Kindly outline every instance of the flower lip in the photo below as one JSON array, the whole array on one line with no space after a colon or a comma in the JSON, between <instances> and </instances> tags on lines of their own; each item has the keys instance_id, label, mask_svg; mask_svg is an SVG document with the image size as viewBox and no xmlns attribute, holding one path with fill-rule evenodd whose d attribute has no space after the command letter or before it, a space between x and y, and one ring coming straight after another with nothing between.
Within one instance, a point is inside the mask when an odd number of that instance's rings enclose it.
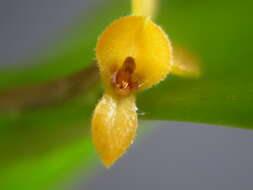
<instances>
[{"instance_id":1,"label":"flower lip","mask_svg":"<svg viewBox=\"0 0 253 190\"><path fill-rule=\"evenodd\" d=\"M137 90L140 86L140 82L133 78L135 77L133 77L136 67L136 63L134 58L129 56L124 60L124 61L121 67L117 71L112 74L112 80L111 80L113 88L114 88L116 93L119 95L123 96L127 95L132 92Z\"/></svg>"}]
</instances>

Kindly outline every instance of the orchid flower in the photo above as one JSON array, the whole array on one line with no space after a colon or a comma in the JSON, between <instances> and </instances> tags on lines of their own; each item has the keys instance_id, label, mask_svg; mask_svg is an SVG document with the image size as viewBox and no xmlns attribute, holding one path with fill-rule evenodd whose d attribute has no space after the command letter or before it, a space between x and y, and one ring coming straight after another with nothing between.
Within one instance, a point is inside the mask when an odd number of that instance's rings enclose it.
<instances>
[{"instance_id":1,"label":"orchid flower","mask_svg":"<svg viewBox=\"0 0 253 190\"><path fill-rule=\"evenodd\" d=\"M171 43L167 35L158 25L153 22L152 17L154 15L156 0L132 0L132 15L120 18L108 26L99 38L96 47L96 57L101 76L104 86L105 92L95 109L92 120L92 132L93 142L97 151L106 167L110 167L117 159L125 153L128 148L133 142L136 134L137 125L137 110L135 102L135 94L142 90L147 89L157 84L164 79L168 74L173 73L173 68L175 68L176 73L181 73L181 67L173 67L173 56Z\"/></svg>"}]
</instances>

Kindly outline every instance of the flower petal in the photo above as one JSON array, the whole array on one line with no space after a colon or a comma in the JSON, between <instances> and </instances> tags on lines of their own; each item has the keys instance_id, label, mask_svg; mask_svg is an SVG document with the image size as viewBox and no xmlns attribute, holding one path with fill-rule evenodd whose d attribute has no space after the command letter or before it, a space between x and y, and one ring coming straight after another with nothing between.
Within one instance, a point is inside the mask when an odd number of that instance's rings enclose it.
<instances>
[{"instance_id":1,"label":"flower petal","mask_svg":"<svg viewBox=\"0 0 253 190\"><path fill-rule=\"evenodd\" d=\"M148 18L144 16L128 16L117 20L107 27L106 29L99 39L96 48L96 56L99 63L99 67L106 86L110 84L110 79L113 72L121 67L124 61L127 57L131 57L135 60L136 66L135 74L142 84L141 89L150 87L165 78L167 74L171 71L172 65L172 50L170 42L167 36L160 27L155 24Z\"/></svg>"},{"instance_id":2,"label":"flower petal","mask_svg":"<svg viewBox=\"0 0 253 190\"><path fill-rule=\"evenodd\" d=\"M134 139L136 133L137 123L137 118L135 102L135 97L133 96L121 97L113 96L107 92L100 101L96 107L93 117L92 122L92 131L93 141L97 151L101 157L105 166L110 167L127 149L132 143Z\"/></svg>"},{"instance_id":3,"label":"flower petal","mask_svg":"<svg viewBox=\"0 0 253 190\"><path fill-rule=\"evenodd\" d=\"M192 53L188 50L184 48L180 47L176 47L175 49L174 47L174 62L172 70L172 74L183 77L190 78L196 78L200 77L201 73L201 65L198 57Z\"/></svg>"},{"instance_id":4,"label":"flower petal","mask_svg":"<svg viewBox=\"0 0 253 190\"><path fill-rule=\"evenodd\" d=\"M158 0L132 0L132 14L138 16L144 16L153 17L155 14L158 2Z\"/></svg>"}]
</instances>

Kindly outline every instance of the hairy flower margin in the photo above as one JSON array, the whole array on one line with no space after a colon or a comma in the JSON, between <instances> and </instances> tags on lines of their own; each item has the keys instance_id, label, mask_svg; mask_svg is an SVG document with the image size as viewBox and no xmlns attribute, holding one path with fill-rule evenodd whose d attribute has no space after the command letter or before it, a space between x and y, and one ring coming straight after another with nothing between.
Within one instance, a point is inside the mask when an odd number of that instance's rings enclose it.
<instances>
[{"instance_id":1,"label":"hairy flower margin","mask_svg":"<svg viewBox=\"0 0 253 190\"><path fill-rule=\"evenodd\" d=\"M187 68L173 62L171 43L166 34L161 28L152 21L152 16L155 11L156 0L132 0L132 15L118 19L108 26L98 40L96 48L96 56L102 80L104 84L105 91L102 98L95 109L92 120L92 138L97 151L106 167L110 167L128 148L133 142L136 133L137 125L137 109L135 103L135 93L144 89L149 88L163 80L169 73L181 75L189 75L192 71L187 72Z\"/></svg>"}]
</instances>

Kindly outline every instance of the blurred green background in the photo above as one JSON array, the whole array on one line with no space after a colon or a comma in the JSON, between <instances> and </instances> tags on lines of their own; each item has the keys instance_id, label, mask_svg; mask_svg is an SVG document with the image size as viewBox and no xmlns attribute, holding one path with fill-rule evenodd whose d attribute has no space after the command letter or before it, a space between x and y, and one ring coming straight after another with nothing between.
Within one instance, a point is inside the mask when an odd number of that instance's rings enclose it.
<instances>
[{"instance_id":1,"label":"blurred green background","mask_svg":"<svg viewBox=\"0 0 253 190\"><path fill-rule=\"evenodd\" d=\"M92 112L99 98L102 94L102 90L94 60L95 54L94 50L97 38L106 26L117 18L130 14L130 2L126 0L122 1L111 0L105 1L76 1L74 7L71 1L48 4L42 1L35 1L11 2L6 0L1 3L1 39L7 46L2 48L0 70L0 184L0 189L6 190L27 189L50 189L67 180L82 166L85 171L84 177L92 173L99 163L90 139L90 120ZM170 76L163 82L153 88L142 93L138 94L137 103L142 121L148 119L157 120L193 122L248 129L253 129L253 84L252 80L253 68L251 59L253 26L252 21L252 1L216 0L211 1L187 0L160 0L160 7L156 21L169 35L174 46L180 46L197 56L201 63L203 73L200 79L187 79ZM36 37L29 39L34 45L24 46L25 51L21 52L21 56L14 52L16 44L21 50L25 41L21 34L27 26L32 31L50 33L50 26L53 34L36 39ZM147 128L138 134L144 133L157 124L144 122L142 128ZM30 19L24 21L20 23L18 17ZM28 14L24 14L28 9L33 10ZM15 38L9 32L14 31Z\"/></svg>"}]
</instances>

